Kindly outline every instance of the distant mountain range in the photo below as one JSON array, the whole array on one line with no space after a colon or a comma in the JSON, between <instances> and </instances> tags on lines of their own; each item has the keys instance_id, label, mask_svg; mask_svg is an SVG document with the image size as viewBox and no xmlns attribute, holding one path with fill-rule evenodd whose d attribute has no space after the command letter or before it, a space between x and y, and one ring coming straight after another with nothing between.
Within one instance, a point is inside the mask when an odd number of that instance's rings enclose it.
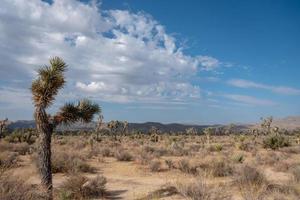
<instances>
[{"instance_id":1,"label":"distant mountain range","mask_svg":"<svg viewBox=\"0 0 300 200\"><path fill-rule=\"evenodd\" d=\"M157 122L146 122L144 123L129 123L128 128L129 126L129 131L138 130L144 132L148 132L151 127L157 127L160 131L165 132L182 132L189 128L194 128L198 131L200 131L207 127L215 127L220 128L225 126L220 124L212 125L195 125L175 123L165 124ZM274 119L273 125L284 129L291 130L300 129L300 116L293 116L280 119ZM73 124L70 126L59 126L57 129L61 131L64 130L71 130L69 131L78 130L93 130L96 126L96 122L92 122L87 124L77 123ZM8 127L11 131L17 128L34 128L36 123L32 120L20 120L9 123ZM258 127L258 123L256 124L242 124L236 125L236 130L243 130L248 129L254 127Z\"/></svg>"},{"instance_id":2,"label":"distant mountain range","mask_svg":"<svg viewBox=\"0 0 300 200\"><path fill-rule=\"evenodd\" d=\"M147 122L143 123L129 123L128 127L129 131L136 130L144 132L148 132L151 128L151 127L155 127L159 129L160 131L165 132L182 132L189 128L194 128L198 131L200 131L205 128L210 126L206 125L190 125L175 123L168 124L164 124L156 122ZM74 131L77 130L91 130L95 129L96 125L96 122L93 122L85 124L81 123L76 123L69 126L59 126L57 129L61 131L66 130ZM19 120L14 122L10 122L8 126L8 129L13 130L19 128L35 128L35 121L31 120ZM213 127L218 127L223 125L213 125Z\"/></svg>"}]
</instances>

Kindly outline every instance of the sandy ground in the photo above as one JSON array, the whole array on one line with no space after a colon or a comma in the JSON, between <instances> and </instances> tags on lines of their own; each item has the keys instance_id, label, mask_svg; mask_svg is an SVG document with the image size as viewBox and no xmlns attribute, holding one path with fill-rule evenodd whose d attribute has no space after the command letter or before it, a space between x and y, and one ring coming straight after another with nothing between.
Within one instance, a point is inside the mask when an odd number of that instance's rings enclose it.
<instances>
[{"instance_id":1,"label":"sandy ground","mask_svg":"<svg viewBox=\"0 0 300 200\"><path fill-rule=\"evenodd\" d=\"M183 197L177 194L170 194L164 191L163 195L158 198L154 196L149 197L149 194L153 193L158 190L163 188L167 188L181 182L191 180L195 177L191 175L185 174L177 170L167 170L160 172L152 172L144 166L138 164L133 161L129 162L121 162L109 157L100 159L96 158L91 159L87 162L96 169L96 173L90 174L84 174L88 177L93 177L99 174L103 174L107 179L107 190L109 194L108 199L144 200L149 199L175 200L184 199ZM25 177L26 182L30 184L39 184L39 177L35 167L30 158L30 156L20 156L20 167L13 170L13 175L21 177ZM282 184L290 180L290 174L283 172L276 172L269 168L262 167L266 176L266 178L274 183ZM58 173L53 175L54 188L58 188L67 177L65 174ZM230 182L232 179L228 178L220 178L208 179L207 183L211 184L223 182ZM233 200L241 200L242 198L238 196L233 196Z\"/></svg>"}]
</instances>

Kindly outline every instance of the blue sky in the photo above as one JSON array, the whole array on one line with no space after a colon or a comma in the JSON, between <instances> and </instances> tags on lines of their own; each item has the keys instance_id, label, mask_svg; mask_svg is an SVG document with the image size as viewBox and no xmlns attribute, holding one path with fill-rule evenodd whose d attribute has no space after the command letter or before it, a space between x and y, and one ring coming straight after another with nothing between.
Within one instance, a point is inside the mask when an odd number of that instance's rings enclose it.
<instances>
[{"instance_id":1,"label":"blue sky","mask_svg":"<svg viewBox=\"0 0 300 200\"><path fill-rule=\"evenodd\" d=\"M300 72L300 2L291 0L259 1L240 1L236 0L222 1L169 1L137 0L123 1L115 0L91 1L64 0L47 2L39 0L25 1L3 0L0 7L0 57L3 62L0 65L0 118L21 119L32 119L33 108L29 88L37 67L46 64L50 56L62 56L69 65L69 70L66 75L68 83L49 112L55 112L65 101L73 101L79 98L88 97L102 105L105 120L117 119L135 122L151 121L193 123L204 124L211 123L254 122L265 116L283 117L300 114L300 82L299 78Z\"/></svg>"}]
</instances>

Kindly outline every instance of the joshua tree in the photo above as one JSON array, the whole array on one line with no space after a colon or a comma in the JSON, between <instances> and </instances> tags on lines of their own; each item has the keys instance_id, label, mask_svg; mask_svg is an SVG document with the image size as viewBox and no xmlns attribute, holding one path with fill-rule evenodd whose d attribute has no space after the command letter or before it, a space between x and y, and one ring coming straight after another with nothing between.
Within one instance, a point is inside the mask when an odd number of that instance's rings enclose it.
<instances>
[{"instance_id":1,"label":"joshua tree","mask_svg":"<svg viewBox=\"0 0 300 200\"><path fill-rule=\"evenodd\" d=\"M100 114L98 117L98 119L95 132L96 132L96 138L97 142L99 140L99 136L101 133L102 128L103 130L103 119L104 119L103 115Z\"/></svg>"},{"instance_id":2,"label":"joshua tree","mask_svg":"<svg viewBox=\"0 0 300 200\"><path fill-rule=\"evenodd\" d=\"M37 132L39 135L39 146L38 150L39 170L41 177L41 183L44 189L46 189L48 199L53 199L52 194L52 183L51 160L51 136L56 126L60 124L67 124L77 122L75 121L90 122L93 118L94 114L99 113L101 110L99 106L86 99L82 100L77 103L66 103L55 116L50 116L46 111L54 101L59 90L63 88L65 81L64 72L66 71L67 67L66 63L59 57L50 58L50 65L45 65L38 70L38 77L32 83L31 89L33 96L33 100L35 108L35 112L34 115L36 123Z\"/></svg>"},{"instance_id":3,"label":"joshua tree","mask_svg":"<svg viewBox=\"0 0 300 200\"><path fill-rule=\"evenodd\" d=\"M214 128L212 127L208 127L203 130L205 131L203 131L206 136L206 141L208 145L210 144L211 136L214 132Z\"/></svg>"},{"instance_id":4,"label":"joshua tree","mask_svg":"<svg viewBox=\"0 0 300 200\"><path fill-rule=\"evenodd\" d=\"M128 122L127 121L123 121L123 128L122 133L125 137L127 135L128 131Z\"/></svg>"},{"instance_id":5,"label":"joshua tree","mask_svg":"<svg viewBox=\"0 0 300 200\"><path fill-rule=\"evenodd\" d=\"M111 121L107 124L107 126L110 130L110 132L114 137L115 140L117 140L117 135L119 134L123 135L123 136L127 134L128 124L128 122L126 121L113 120Z\"/></svg>"},{"instance_id":6,"label":"joshua tree","mask_svg":"<svg viewBox=\"0 0 300 200\"><path fill-rule=\"evenodd\" d=\"M4 131L7 125L8 121L7 117L5 120L0 120L0 138L1 138Z\"/></svg>"},{"instance_id":7,"label":"joshua tree","mask_svg":"<svg viewBox=\"0 0 300 200\"><path fill-rule=\"evenodd\" d=\"M271 116L267 118L261 118L261 128L263 129L263 133L266 135L270 134L271 132L271 126L273 121L273 117Z\"/></svg>"},{"instance_id":8,"label":"joshua tree","mask_svg":"<svg viewBox=\"0 0 300 200\"><path fill-rule=\"evenodd\" d=\"M189 135L196 135L197 134L197 130L193 127L189 128L188 127L185 131L186 134Z\"/></svg>"}]
</instances>

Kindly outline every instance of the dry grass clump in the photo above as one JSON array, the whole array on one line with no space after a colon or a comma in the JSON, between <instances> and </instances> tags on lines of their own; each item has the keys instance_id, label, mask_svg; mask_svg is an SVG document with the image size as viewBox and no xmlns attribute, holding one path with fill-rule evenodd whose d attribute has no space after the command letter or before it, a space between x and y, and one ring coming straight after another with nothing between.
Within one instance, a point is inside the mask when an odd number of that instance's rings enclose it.
<instances>
[{"instance_id":1,"label":"dry grass clump","mask_svg":"<svg viewBox=\"0 0 300 200\"><path fill-rule=\"evenodd\" d=\"M230 195L226 194L223 189L222 187L217 187L209 186L203 182L199 180L197 180L190 183L178 183L176 188L181 195L187 199L192 200L229 200L231 199Z\"/></svg>"},{"instance_id":2,"label":"dry grass clump","mask_svg":"<svg viewBox=\"0 0 300 200\"><path fill-rule=\"evenodd\" d=\"M293 180L298 183L300 182L300 165L295 165L297 166L292 166L294 167L290 169L291 172L293 176Z\"/></svg>"},{"instance_id":3,"label":"dry grass clump","mask_svg":"<svg viewBox=\"0 0 300 200\"><path fill-rule=\"evenodd\" d=\"M131 153L125 150L120 149L116 151L115 154L115 158L119 161L132 161L133 159L133 157Z\"/></svg>"},{"instance_id":4,"label":"dry grass clump","mask_svg":"<svg viewBox=\"0 0 300 200\"><path fill-rule=\"evenodd\" d=\"M10 152L4 151L6 152L1 152L0 155L0 168L5 169L17 166L18 158L18 154L14 152Z\"/></svg>"},{"instance_id":5,"label":"dry grass clump","mask_svg":"<svg viewBox=\"0 0 300 200\"><path fill-rule=\"evenodd\" d=\"M161 165L162 165L160 161L158 160L153 160L149 163L149 167L152 172L157 172L161 171Z\"/></svg>"},{"instance_id":6,"label":"dry grass clump","mask_svg":"<svg viewBox=\"0 0 300 200\"><path fill-rule=\"evenodd\" d=\"M43 196L42 192L32 186L25 184L24 181L11 175L12 174L5 174L1 173L0 176L0 199L3 200L40 200L47 199Z\"/></svg>"},{"instance_id":7,"label":"dry grass clump","mask_svg":"<svg viewBox=\"0 0 300 200\"><path fill-rule=\"evenodd\" d=\"M142 165L148 165L154 157L151 153L148 153L144 151L142 151L137 155L136 162Z\"/></svg>"},{"instance_id":8,"label":"dry grass clump","mask_svg":"<svg viewBox=\"0 0 300 200\"><path fill-rule=\"evenodd\" d=\"M202 146L198 144L192 144L194 145L190 145L189 150L193 152L198 152L201 148Z\"/></svg>"},{"instance_id":9,"label":"dry grass clump","mask_svg":"<svg viewBox=\"0 0 300 200\"><path fill-rule=\"evenodd\" d=\"M15 152L19 154L20 155L24 155L30 152L30 145L29 145L26 143L9 143L2 141L0 143L0 152L8 151L13 152Z\"/></svg>"},{"instance_id":10,"label":"dry grass clump","mask_svg":"<svg viewBox=\"0 0 300 200\"><path fill-rule=\"evenodd\" d=\"M167 149L163 147L158 147L160 148L155 148L154 153L153 151L153 155L156 157L159 157L167 155L169 153Z\"/></svg>"},{"instance_id":11,"label":"dry grass clump","mask_svg":"<svg viewBox=\"0 0 300 200\"><path fill-rule=\"evenodd\" d=\"M106 190L105 186L107 182L106 178L102 176L96 176L95 178L89 179L88 178L81 175L74 175L70 177L69 177L62 185L58 192L58 195L60 199L69 200L77 200L99 198L104 196Z\"/></svg>"},{"instance_id":12,"label":"dry grass clump","mask_svg":"<svg viewBox=\"0 0 300 200\"><path fill-rule=\"evenodd\" d=\"M146 145L146 147L145 145L142 149L142 152L145 152L151 154L155 157L157 157L157 158L168 154L169 153L168 150L163 147L155 147Z\"/></svg>"},{"instance_id":13,"label":"dry grass clump","mask_svg":"<svg viewBox=\"0 0 300 200\"><path fill-rule=\"evenodd\" d=\"M233 154L232 160L233 162L238 163L243 163L245 159L245 158L244 154L235 154L234 156Z\"/></svg>"},{"instance_id":14,"label":"dry grass clump","mask_svg":"<svg viewBox=\"0 0 300 200\"><path fill-rule=\"evenodd\" d=\"M254 148L250 142L249 142L244 141L236 144L238 149L240 150L249 152L250 151Z\"/></svg>"},{"instance_id":15,"label":"dry grass clump","mask_svg":"<svg viewBox=\"0 0 300 200\"><path fill-rule=\"evenodd\" d=\"M186 173L192 174L196 174L197 172L197 166L191 164L189 160L185 158L184 158L180 160L179 160L177 164L177 169L178 169L183 172Z\"/></svg>"},{"instance_id":16,"label":"dry grass clump","mask_svg":"<svg viewBox=\"0 0 300 200\"><path fill-rule=\"evenodd\" d=\"M223 145L221 144L213 144L215 145L211 145L208 147L208 151L213 152L218 152L222 151L223 147Z\"/></svg>"},{"instance_id":17,"label":"dry grass clump","mask_svg":"<svg viewBox=\"0 0 300 200\"><path fill-rule=\"evenodd\" d=\"M221 177L228 176L233 174L233 168L229 162L224 159L220 159L218 160L212 161L209 165L209 169L211 173L212 176L217 177Z\"/></svg>"},{"instance_id":18,"label":"dry grass clump","mask_svg":"<svg viewBox=\"0 0 300 200\"><path fill-rule=\"evenodd\" d=\"M272 151L270 152L263 152L256 154L256 162L261 165L268 165L273 166L277 163L281 162L281 161L283 157L276 153Z\"/></svg>"},{"instance_id":19,"label":"dry grass clump","mask_svg":"<svg viewBox=\"0 0 300 200\"><path fill-rule=\"evenodd\" d=\"M237 175L236 179L236 183L239 189L244 200L263 200L265 197L268 184L268 183L263 174L259 172L256 168L246 165L242 167L241 167Z\"/></svg>"},{"instance_id":20,"label":"dry grass clump","mask_svg":"<svg viewBox=\"0 0 300 200\"><path fill-rule=\"evenodd\" d=\"M104 157L108 157L113 156L113 154L111 150L109 150L111 149L107 147L103 147L102 149L101 147L100 154Z\"/></svg>"},{"instance_id":21,"label":"dry grass clump","mask_svg":"<svg viewBox=\"0 0 300 200\"><path fill-rule=\"evenodd\" d=\"M277 173L278 172L285 172L289 170L292 166L292 164L288 162L285 161L276 163L275 162L274 169Z\"/></svg>"},{"instance_id":22,"label":"dry grass clump","mask_svg":"<svg viewBox=\"0 0 300 200\"><path fill-rule=\"evenodd\" d=\"M189 155L190 152L189 149L186 149L180 146L177 146L175 145L171 148L170 153L172 156L185 156Z\"/></svg>"},{"instance_id":23,"label":"dry grass clump","mask_svg":"<svg viewBox=\"0 0 300 200\"><path fill-rule=\"evenodd\" d=\"M281 148L280 151L290 154L299 154L300 152L300 146L296 145L298 146L293 146Z\"/></svg>"}]
</instances>

